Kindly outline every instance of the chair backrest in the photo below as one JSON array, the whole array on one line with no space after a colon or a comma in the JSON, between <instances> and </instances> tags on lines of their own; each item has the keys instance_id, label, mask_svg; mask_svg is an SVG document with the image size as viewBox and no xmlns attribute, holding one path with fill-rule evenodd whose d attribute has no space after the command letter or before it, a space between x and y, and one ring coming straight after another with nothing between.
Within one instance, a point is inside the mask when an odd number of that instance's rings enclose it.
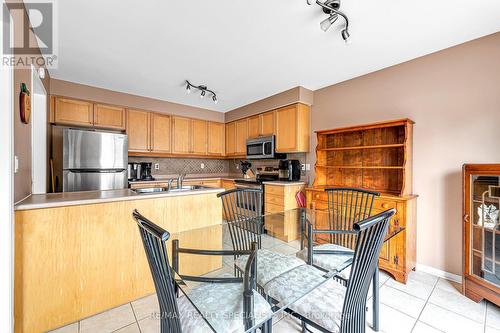
<instances>
[{"instance_id":1,"label":"chair backrest","mask_svg":"<svg viewBox=\"0 0 500 333\"><path fill-rule=\"evenodd\" d=\"M389 224L390 220L395 213L395 209L394 208L354 224L353 229L357 232L357 236L355 249L351 271L347 286L343 307L341 323L341 333L356 332L365 332L366 303L368 292L377 264L379 256Z\"/></svg>"},{"instance_id":2,"label":"chair backrest","mask_svg":"<svg viewBox=\"0 0 500 333\"><path fill-rule=\"evenodd\" d=\"M158 318L161 324L161 333L174 332L182 332L182 330L176 298L175 284L169 262L165 243L170 237L169 233L140 214L137 210L134 210L133 217L137 223L153 278L160 308L160 313Z\"/></svg>"},{"instance_id":3,"label":"chair backrest","mask_svg":"<svg viewBox=\"0 0 500 333\"><path fill-rule=\"evenodd\" d=\"M252 242L256 242L259 249L261 248L261 236L263 232L262 201L263 191L259 189L233 189L218 194L217 196L221 198L223 207L224 217L228 224L228 228L230 233L233 249L237 251L242 250L251 250Z\"/></svg>"},{"instance_id":4,"label":"chair backrest","mask_svg":"<svg viewBox=\"0 0 500 333\"><path fill-rule=\"evenodd\" d=\"M352 230L353 225L357 222L361 221L371 216L374 198L380 195L380 193L361 189L351 188L329 188L325 189L328 195L328 221L330 230ZM350 234L336 234L330 236L330 242L339 245L353 249L355 245L356 235Z\"/></svg>"}]
</instances>

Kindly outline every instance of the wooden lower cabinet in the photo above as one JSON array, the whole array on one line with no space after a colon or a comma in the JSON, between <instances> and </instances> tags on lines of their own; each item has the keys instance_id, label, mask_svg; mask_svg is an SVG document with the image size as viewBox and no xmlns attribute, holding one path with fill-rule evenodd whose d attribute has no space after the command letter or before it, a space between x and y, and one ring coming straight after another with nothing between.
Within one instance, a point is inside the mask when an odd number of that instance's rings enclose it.
<instances>
[{"instance_id":1,"label":"wooden lower cabinet","mask_svg":"<svg viewBox=\"0 0 500 333\"><path fill-rule=\"evenodd\" d=\"M273 214L298 208L295 197L297 192L304 190L306 184L288 185L278 185L264 184L264 206L265 214ZM272 216L264 218L265 228L270 235L286 242L290 242L299 238L300 236L300 229L298 225L299 221L298 216L293 211L285 214L284 218L280 217L273 220Z\"/></svg>"},{"instance_id":2,"label":"wooden lower cabinet","mask_svg":"<svg viewBox=\"0 0 500 333\"><path fill-rule=\"evenodd\" d=\"M222 179L221 182L221 187L225 189L223 190L230 190L236 188L235 183L233 180Z\"/></svg>"},{"instance_id":3,"label":"wooden lower cabinet","mask_svg":"<svg viewBox=\"0 0 500 333\"><path fill-rule=\"evenodd\" d=\"M222 230L220 224L222 216L221 200L213 193L151 199L133 200L95 204L20 211L15 212L14 316L16 333L36 333L48 331L143 297L155 291L151 274L137 226L130 215L134 208L171 233L171 238L167 243L167 249L171 250L171 239L180 239L180 247L195 248L202 244L205 249L222 249ZM182 274L201 275L222 267L222 258L218 256L180 256L180 266ZM214 230L203 229L203 234L191 231L212 225Z\"/></svg>"},{"instance_id":4,"label":"wooden lower cabinet","mask_svg":"<svg viewBox=\"0 0 500 333\"><path fill-rule=\"evenodd\" d=\"M391 225L400 225L406 229L383 244L379 260L379 267L391 275L399 282L406 283L410 271L415 269L416 261L416 213L417 195L407 196L382 195L375 198L372 212L372 216L392 208L396 208L396 213L391 221ZM328 209L328 202L327 193L321 189L309 188L306 189L307 207L315 209ZM327 221L324 221L324 226L328 225Z\"/></svg>"}]
</instances>

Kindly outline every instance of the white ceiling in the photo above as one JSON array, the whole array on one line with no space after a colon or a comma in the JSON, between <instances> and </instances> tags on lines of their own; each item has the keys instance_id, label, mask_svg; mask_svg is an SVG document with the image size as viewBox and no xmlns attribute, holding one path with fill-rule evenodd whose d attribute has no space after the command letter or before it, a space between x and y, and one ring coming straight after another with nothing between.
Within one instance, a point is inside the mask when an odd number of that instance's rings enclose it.
<instances>
[{"instance_id":1,"label":"white ceiling","mask_svg":"<svg viewBox=\"0 0 500 333\"><path fill-rule=\"evenodd\" d=\"M299 85L313 90L336 83L489 34L500 31L500 0L433 0L421 1L383 0L375 1L343 0L341 9L347 13L350 19L351 45L345 46L340 35L341 19L326 33L319 29L319 22L326 17L317 5L308 6L305 0L219 0L215 1L127 0L58 0L59 22L59 67L49 71L54 78L225 112ZM219 102L216 106L209 98L202 100L196 94L186 95L184 87L185 78L196 84L206 84L218 94Z\"/></svg>"}]
</instances>

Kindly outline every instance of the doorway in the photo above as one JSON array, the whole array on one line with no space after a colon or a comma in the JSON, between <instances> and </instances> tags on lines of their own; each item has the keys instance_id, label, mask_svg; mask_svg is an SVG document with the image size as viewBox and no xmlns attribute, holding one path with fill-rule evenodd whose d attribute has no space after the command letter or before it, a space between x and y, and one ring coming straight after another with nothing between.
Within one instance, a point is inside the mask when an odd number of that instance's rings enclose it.
<instances>
[{"instance_id":1,"label":"doorway","mask_svg":"<svg viewBox=\"0 0 500 333\"><path fill-rule=\"evenodd\" d=\"M31 67L32 77L32 85L31 89L32 97L32 194L40 194L47 193L47 116L47 94L45 88L39 75L39 71L33 66Z\"/></svg>"}]
</instances>

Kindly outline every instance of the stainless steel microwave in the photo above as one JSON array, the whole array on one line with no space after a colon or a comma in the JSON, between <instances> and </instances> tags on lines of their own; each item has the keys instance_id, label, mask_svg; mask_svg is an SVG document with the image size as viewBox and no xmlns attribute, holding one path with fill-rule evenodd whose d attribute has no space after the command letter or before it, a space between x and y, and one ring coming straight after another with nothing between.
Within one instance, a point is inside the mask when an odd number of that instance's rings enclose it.
<instances>
[{"instance_id":1,"label":"stainless steel microwave","mask_svg":"<svg viewBox=\"0 0 500 333\"><path fill-rule=\"evenodd\" d=\"M275 136L267 136L265 137L261 137L253 139L248 139L246 143L246 159L266 159L283 158L287 155L275 153Z\"/></svg>"}]
</instances>

